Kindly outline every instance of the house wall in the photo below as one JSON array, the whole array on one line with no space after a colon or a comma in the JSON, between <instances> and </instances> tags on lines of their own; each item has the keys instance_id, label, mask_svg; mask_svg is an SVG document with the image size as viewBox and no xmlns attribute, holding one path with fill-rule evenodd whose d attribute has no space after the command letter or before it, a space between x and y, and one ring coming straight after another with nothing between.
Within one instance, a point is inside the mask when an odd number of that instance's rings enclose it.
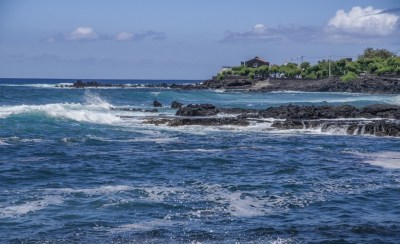
<instances>
[{"instance_id":1,"label":"house wall","mask_svg":"<svg viewBox=\"0 0 400 244\"><path fill-rule=\"evenodd\" d=\"M257 64L256 68L257 67L261 67L259 66L265 65L269 66L269 62L265 62L255 59L253 59L245 62L245 66L250 67L256 67L253 65Z\"/></svg>"}]
</instances>

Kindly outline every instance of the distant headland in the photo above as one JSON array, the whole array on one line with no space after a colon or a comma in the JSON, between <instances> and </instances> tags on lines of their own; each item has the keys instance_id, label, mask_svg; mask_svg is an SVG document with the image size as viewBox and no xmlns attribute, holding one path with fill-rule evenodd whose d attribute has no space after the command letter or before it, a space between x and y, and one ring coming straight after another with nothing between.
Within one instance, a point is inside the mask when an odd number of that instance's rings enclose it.
<instances>
[{"instance_id":1,"label":"distant headland","mask_svg":"<svg viewBox=\"0 0 400 244\"><path fill-rule=\"evenodd\" d=\"M285 63L281 65L272 65L268 62L257 56L254 58L240 63L240 65L231 67L225 66L214 76L210 79L196 84L159 84L143 85L146 87L153 87L183 89L213 89L236 90L259 92L282 91L339 92L368 93L381 93L396 94L400 93L400 57L394 53L384 49L378 49L368 48L354 61L350 58L343 58L339 60L321 60L312 66L309 62L293 63ZM138 84L128 85L104 84L95 81L89 82L85 82L78 80L74 84L67 86L76 88L99 87L144 87Z\"/></svg>"}]
</instances>

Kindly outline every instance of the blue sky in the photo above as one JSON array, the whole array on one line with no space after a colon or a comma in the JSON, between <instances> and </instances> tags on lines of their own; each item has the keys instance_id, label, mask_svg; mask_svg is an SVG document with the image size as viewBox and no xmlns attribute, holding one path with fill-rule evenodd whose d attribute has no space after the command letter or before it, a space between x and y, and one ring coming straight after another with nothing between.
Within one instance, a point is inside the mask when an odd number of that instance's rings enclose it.
<instances>
[{"instance_id":1,"label":"blue sky","mask_svg":"<svg viewBox=\"0 0 400 244\"><path fill-rule=\"evenodd\" d=\"M140 79L207 79L217 72L221 66L240 64L240 61L259 56L273 63L281 64L287 61L299 62L301 55L304 61L315 62L319 59L330 57L334 59L346 56L355 57L367 47L386 48L392 51L400 51L400 4L398 0L366 0L362 1L344 0L327 1L317 0L300 1L292 0L267 1L263 0L244 1L240 0L120 0L116 1L94 0L1 0L0 5L0 77L31 78L41 78Z\"/></svg>"}]
</instances>

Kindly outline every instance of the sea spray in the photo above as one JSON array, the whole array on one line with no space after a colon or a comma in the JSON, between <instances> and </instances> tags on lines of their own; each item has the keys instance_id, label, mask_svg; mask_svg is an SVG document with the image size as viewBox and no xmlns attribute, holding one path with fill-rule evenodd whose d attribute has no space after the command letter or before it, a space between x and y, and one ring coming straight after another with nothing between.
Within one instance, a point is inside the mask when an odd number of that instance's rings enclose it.
<instances>
[{"instance_id":1,"label":"sea spray","mask_svg":"<svg viewBox=\"0 0 400 244\"><path fill-rule=\"evenodd\" d=\"M113 106L112 105L102 98L94 91L87 89L86 88L83 99L84 103L82 104L95 108L108 109Z\"/></svg>"},{"instance_id":2,"label":"sea spray","mask_svg":"<svg viewBox=\"0 0 400 244\"><path fill-rule=\"evenodd\" d=\"M41 114L52 117L59 118L64 118L73 120L81 122L85 122L103 124L112 124L121 121L121 119L113 114L109 111L103 108L104 107L109 106L105 103L97 104L85 105L74 103L54 103L56 104L34 105L26 105L8 106L4 106L0 107L0 118L6 118L12 115L23 114L29 115L30 114Z\"/></svg>"}]
</instances>

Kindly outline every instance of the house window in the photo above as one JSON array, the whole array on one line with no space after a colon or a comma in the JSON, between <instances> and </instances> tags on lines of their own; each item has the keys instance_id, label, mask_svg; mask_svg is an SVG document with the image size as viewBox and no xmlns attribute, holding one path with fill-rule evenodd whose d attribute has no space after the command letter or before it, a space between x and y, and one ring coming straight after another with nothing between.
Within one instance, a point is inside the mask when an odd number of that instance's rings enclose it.
<instances>
[{"instance_id":1,"label":"house window","mask_svg":"<svg viewBox=\"0 0 400 244\"><path fill-rule=\"evenodd\" d=\"M258 63L257 62L253 64L253 67L256 68L258 67Z\"/></svg>"}]
</instances>

